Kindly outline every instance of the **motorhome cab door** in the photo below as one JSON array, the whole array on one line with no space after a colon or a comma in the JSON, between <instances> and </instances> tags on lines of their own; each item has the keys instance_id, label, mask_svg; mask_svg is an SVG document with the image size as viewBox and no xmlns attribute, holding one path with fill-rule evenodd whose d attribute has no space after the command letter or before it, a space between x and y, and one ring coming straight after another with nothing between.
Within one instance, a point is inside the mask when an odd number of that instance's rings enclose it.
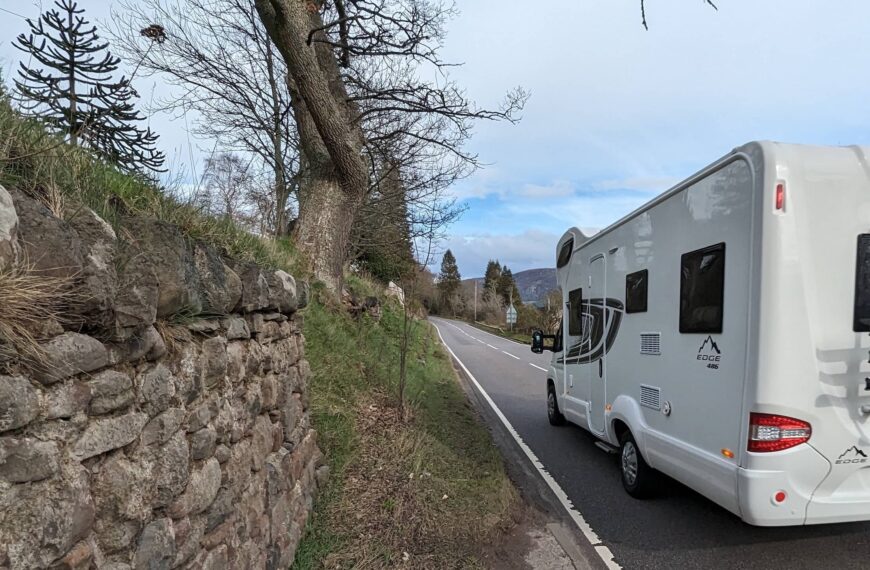
<instances>
[{"instance_id":1,"label":"motorhome cab door","mask_svg":"<svg viewBox=\"0 0 870 570\"><path fill-rule=\"evenodd\" d=\"M604 254L597 254L590 259L589 274L589 287L585 302L587 306L584 312L586 318L583 326L588 329L591 342L589 360L582 365L587 378L586 384L590 388L589 401L590 410L589 421L590 430L601 435L605 430L606 383L606 350L596 351L600 341L602 349L604 345L604 338L598 339L598 334L605 335L608 329L607 317L609 313L606 309L606 258Z\"/></svg>"}]
</instances>

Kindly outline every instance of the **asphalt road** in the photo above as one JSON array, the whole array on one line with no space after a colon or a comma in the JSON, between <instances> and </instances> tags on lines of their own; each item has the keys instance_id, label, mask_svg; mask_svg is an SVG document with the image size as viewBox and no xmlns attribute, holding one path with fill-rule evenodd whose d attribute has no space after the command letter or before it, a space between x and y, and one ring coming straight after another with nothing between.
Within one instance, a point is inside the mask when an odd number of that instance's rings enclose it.
<instances>
[{"instance_id":1,"label":"asphalt road","mask_svg":"<svg viewBox=\"0 0 870 570\"><path fill-rule=\"evenodd\" d=\"M461 322L432 318L446 343L482 387L613 555L615 562L624 568L765 568L870 568L870 523L858 523L777 528L753 527L676 481L666 480L657 498L641 501L631 498L622 489L615 455L606 453L594 445L594 439L585 431L575 426L555 427L549 425L546 415L546 371L551 354L534 355L527 346L493 335ZM528 461L524 455L507 454L511 461ZM533 469L525 469L532 476L536 475ZM493 429L506 430L500 424Z\"/></svg>"}]
</instances>

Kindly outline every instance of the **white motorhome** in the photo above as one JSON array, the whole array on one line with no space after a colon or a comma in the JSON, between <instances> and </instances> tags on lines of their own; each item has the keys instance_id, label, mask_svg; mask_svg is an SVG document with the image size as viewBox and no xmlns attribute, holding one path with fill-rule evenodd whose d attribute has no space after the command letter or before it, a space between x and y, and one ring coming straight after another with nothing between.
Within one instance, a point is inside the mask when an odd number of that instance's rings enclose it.
<instances>
[{"instance_id":1,"label":"white motorhome","mask_svg":"<svg viewBox=\"0 0 870 570\"><path fill-rule=\"evenodd\" d=\"M658 470L691 487L751 524L770 526L870 520L870 200L870 147L825 147L755 142L742 146L591 238L573 227L559 240L556 250L558 283L565 303L563 327L552 337L554 354L547 374L548 410L551 423L573 422L612 446L618 446L624 488L636 497L651 493ZM542 332L534 334L533 351L543 350Z\"/></svg>"}]
</instances>

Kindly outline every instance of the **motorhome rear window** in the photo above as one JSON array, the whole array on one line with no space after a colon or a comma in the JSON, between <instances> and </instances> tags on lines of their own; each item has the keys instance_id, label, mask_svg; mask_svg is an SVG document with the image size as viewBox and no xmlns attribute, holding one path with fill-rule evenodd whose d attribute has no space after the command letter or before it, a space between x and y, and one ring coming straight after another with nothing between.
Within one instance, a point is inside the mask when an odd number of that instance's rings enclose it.
<instances>
[{"instance_id":1,"label":"motorhome rear window","mask_svg":"<svg viewBox=\"0 0 870 570\"><path fill-rule=\"evenodd\" d=\"M679 328L681 333L722 333L723 318L725 255L725 243L721 243L682 255L681 260L680 309Z\"/></svg>"},{"instance_id":2,"label":"motorhome rear window","mask_svg":"<svg viewBox=\"0 0 870 570\"><path fill-rule=\"evenodd\" d=\"M870 332L870 234L862 234L858 236L857 255L856 278L854 311L853 330L856 332Z\"/></svg>"},{"instance_id":3,"label":"motorhome rear window","mask_svg":"<svg viewBox=\"0 0 870 570\"><path fill-rule=\"evenodd\" d=\"M570 238L567 242L564 243L560 249L557 260L557 268L561 268L568 264L573 250L574 239Z\"/></svg>"},{"instance_id":4,"label":"motorhome rear window","mask_svg":"<svg viewBox=\"0 0 870 570\"><path fill-rule=\"evenodd\" d=\"M578 336L582 334L582 301L583 303L582 287L569 292L569 334L573 336Z\"/></svg>"},{"instance_id":5,"label":"motorhome rear window","mask_svg":"<svg viewBox=\"0 0 870 570\"><path fill-rule=\"evenodd\" d=\"M648 270L646 269L626 275L625 309L626 313L635 313L647 311L648 287Z\"/></svg>"}]
</instances>

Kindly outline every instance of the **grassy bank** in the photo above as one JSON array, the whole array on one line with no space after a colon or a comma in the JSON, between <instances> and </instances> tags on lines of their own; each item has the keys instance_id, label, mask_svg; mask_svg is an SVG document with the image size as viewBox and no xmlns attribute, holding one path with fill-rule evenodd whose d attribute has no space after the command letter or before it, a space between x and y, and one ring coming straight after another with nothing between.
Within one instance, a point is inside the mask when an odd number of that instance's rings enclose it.
<instances>
[{"instance_id":1,"label":"grassy bank","mask_svg":"<svg viewBox=\"0 0 870 570\"><path fill-rule=\"evenodd\" d=\"M368 568L391 567L426 568L463 568L479 566L479 554L493 537L512 524L519 500L504 472L501 457L464 396L434 329L425 321L414 322L408 371L409 419L402 419L396 404L402 312L396 305L386 305L379 323L365 316L357 322L316 295L306 314L307 356L313 369L312 392L313 420L332 471L328 487L318 500L314 516L298 552L294 568Z\"/></svg>"}]
</instances>

